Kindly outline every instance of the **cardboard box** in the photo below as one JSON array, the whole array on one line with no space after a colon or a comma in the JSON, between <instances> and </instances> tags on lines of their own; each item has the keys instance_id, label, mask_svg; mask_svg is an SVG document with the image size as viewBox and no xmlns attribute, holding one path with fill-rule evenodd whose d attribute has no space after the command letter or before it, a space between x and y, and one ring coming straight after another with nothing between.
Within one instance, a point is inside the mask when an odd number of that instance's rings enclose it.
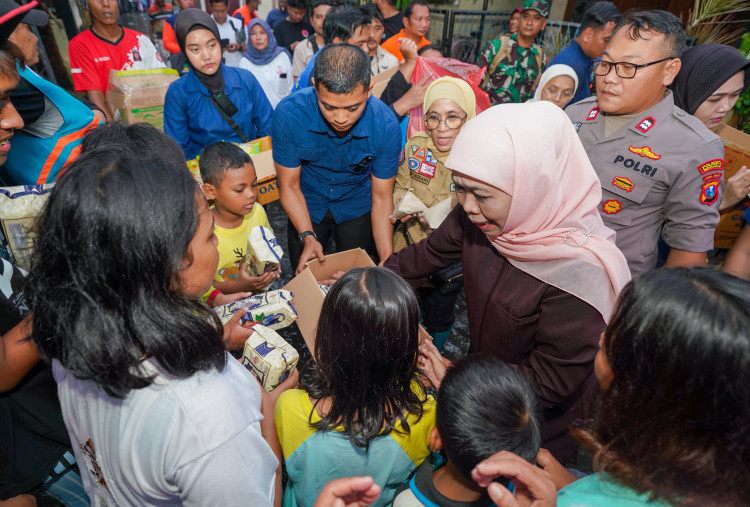
<instances>
[{"instance_id":1,"label":"cardboard box","mask_svg":"<svg viewBox=\"0 0 750 507\"><path fill-rule=\"evenodd\" d=\"M717 134L723 139L725 147L725 164L724 175L725 181L734 175L743 165L750 167L750 136L722 123L717 130ZM748 206L748 200L742 205L722 213L715 234L715 248L731 248L738 236L743 226L743 215Z\"/></svg>"},{"instance_id":2,"label":"cardboard box","mask_svg":"<svg viewBox=\"0 0 750 507\"><path fill-rule=\"evenodd\" d=\"M387 85L390 80L395 74L399 70L399 66L395 66L393 67L374 76L373 75L372 81L373 87L371 91L371 95L379 99L387 86Z\"/></svg>"},{"instance_id":3,"label":"cardboard box","mask_svg":"<svg viewBox=\"0 0 750 507\"><path fill-rule=\"evenodd\" d=\"M172 82L179 78L178 72L172 69L133 70L118 71L112 69L110 73L106 97L106 104L114 116L114 120L128 125L140 122L146 122L163 131L163 108L167 89Z\"/></svg>"},{"instance_id":4,"label":"cardboard box","mask_svg":"<svg viewBox=\"0 0 750 507\"><path fill-rule=\"evenodd\" d=\"M272 144L270 136L266 136L246 143L235 143L249 154L253 162L255 168L258 181L257 194L257 202L263 205L275 201L279 199L279 186L272 155ZM187 162L188 168L195 179L202 185L199 167L199 160L197 158Z\"/></svg>"},{"instance_id":5,"label":"cardboard box","mask_svg":"<svg viewBox=\"0 0 750 507\"><path fill-rule=\"evenodd\" d=\"M324 264L315 259L308 262L305 269L282 288L293 293L292 303L298 314L296 323L310 351L314 356L314 343L319 318L325 296L319 286L318 281L329 279L338 271L346 271L359 267L374 267L375 265L369 255L362 248L326 255Z\"/></svg>"}]
</instances>

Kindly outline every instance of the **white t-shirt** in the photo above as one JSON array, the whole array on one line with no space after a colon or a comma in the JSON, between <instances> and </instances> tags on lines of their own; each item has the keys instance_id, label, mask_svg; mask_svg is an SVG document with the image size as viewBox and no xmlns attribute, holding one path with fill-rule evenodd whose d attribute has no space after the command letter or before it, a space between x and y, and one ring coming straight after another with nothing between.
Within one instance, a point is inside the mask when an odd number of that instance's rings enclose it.
<instances>
[{"instance_id":1,"label":"white t-shirt","mask_svg":"<svg viewBox=\"0 0 750 507\"><path fill-rule=\"evenodd\" d=\"M286 53L279 53L271 62L265 65L257 65L243 57L238 67L248 70L253 74L260 84L273 108L286 96L289 94L294 83L292 73L292 64Z\"/></svg>"},{"instance_id":2,"label":"white t-shirt","mask_svg":"<svg viewBox=\"0 0 750 507\"><path fill-rule=\"evenodd\" d=\"M182 379L167 375L153 359L143 362L145 373L157 375L155 382L147 388L134 390L123 400L110 397L94 383L77 379L57 361L52 362L64 419L80 469L84 487L94 506L239 505L270 506L273 502L277 459L261 435L260 388L254 377L231 356L227 356L227 365L222 372L207 371Z\"/></svg>"},{"instance_id":3,"label":"white t-shirt","mask_svg":"<svg viewBox=\"0 0 750 507\"><path fill-rule=\"evenodd\" d=\"M216 23L218 28L221 39L228 39L230 43L237 43L237 32L244 30L244 27L242 21L227 15L226 21L222 24ZM239 67L240 60L242 59L242 50L240 49L232 52L226 51L222 52L226 66Z\"/></svg>"}]
</instances>

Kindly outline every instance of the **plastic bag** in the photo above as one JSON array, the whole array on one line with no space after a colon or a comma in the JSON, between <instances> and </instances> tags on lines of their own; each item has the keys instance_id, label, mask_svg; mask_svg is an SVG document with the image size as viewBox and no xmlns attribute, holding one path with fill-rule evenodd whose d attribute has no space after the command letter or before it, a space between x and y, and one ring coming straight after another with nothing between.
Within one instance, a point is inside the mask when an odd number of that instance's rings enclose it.
<instances>
[{"instance_id":1,"label":"plastic bag","mask_svg":"<svg viewBox=\"0 0 750 507\"><path fill-rule=\"evenodd\" d=\"M476 101L476 111L477 115L491 106L488 94L478 87L486 69L451 58L426 58L420 57L413 73L411 81L412 84L418 83L423 77L431 74L428 84L437 79L446 76L460 78L467 82L475 93ZM428 131L423 119L424 114L423 106L421 105L410 111L407 132L407 139L419 131Z\"/></svg>"}]
</instances>

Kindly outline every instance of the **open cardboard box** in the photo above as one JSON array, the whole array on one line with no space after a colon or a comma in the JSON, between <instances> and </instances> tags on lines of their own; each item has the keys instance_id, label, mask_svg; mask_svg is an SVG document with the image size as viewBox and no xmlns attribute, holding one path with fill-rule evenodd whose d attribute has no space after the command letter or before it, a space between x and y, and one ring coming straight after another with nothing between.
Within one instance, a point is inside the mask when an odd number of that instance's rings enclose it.
<instances>
[{"instance_id":1,"label":"open cardboard box","mask_svg":"<svg viewBox=\"0 0 750 507\"><path fill-rule=\"evenodd\" d=\"M315 259L306 263L306 268L282 288L293 293L292 303L298 314L296 323L309 349L314 358L314 349L315 337L319 318L325 296L319 286L318 281L330 279L336 272L349 270L359 267L372 267L376 265L363 249L359 248L337 253L326 255L324 264Z\"/></svg>"},{"instance_id":2,"label":"open cardboard box","mask_svg":"<svg viewBox=\"0 0 750 507\"><path fill-rule=\"evenodd\" d=\"M272 144L270 135L245 143L237 143L243 150L249 154L253 162L255 168L258 181L257 194L257 202L263 205L279 199L279 192L278 181L272 154ZM199 163L197 158L187 162L188 168L195 179L202 185L202 180L200 176Z\"/></svg>"},{"instance_id":3,"label":"open cardboard box","mask_svg":"<svg viewBox=\"0 0 750 507\"><path fill-rule=\"evenodd\" d=\"M163 68L165 69L137 70L130 70L120 71L112 69L109 76L107 91L105 99L108 107L115 117L115 121L119 121L129 125L140 122L146 122L163 131L163 111L166 93L171 83L180 77L176 70Z\"/></svg>"},{"instance_id":4,"label":"open cardboard box","mask_svg":"<svg viewBox=\"0 0 750 507\"><path fill-rule=\"evenodd\" d=\"M725 162L724 175L725 181L734 175L743 165L750 167L750 136L722 123L717 130L717 134L723 139L725 147ZM731 209L721 214L720 220L715 233L715 248L731 248L740 233L743 226L743 214L748 205L748 200L742 205Z\"/></svg>"}]
</instances>

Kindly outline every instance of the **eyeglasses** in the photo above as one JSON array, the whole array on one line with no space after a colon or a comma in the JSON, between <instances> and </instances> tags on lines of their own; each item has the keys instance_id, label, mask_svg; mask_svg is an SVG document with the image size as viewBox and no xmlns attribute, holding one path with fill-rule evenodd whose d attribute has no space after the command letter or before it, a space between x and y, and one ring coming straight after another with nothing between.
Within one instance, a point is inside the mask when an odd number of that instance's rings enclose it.
<instances>
[{"instance_id":1,"label":"eyeglasses","mask_svg":"<svg viewBox=\"0 0 750 507\"><path fill-rule=\"evenodd\" d=\"M425 115L424 120L426 125L429 130L433 130L438 128L443 121L447 128L452 130L460 128L466 118L453 115L443 119L436 115Z\"/></svg>"},{"instance_id":2,"label":"eyeglasses","mask_svg":"<svg viewBox=\"0 0 750 507\"><path fill-rule=\"evenodd\" d=\"M634 78L638 69L646 67L676 58L677 57L669 57L639 65L628 62L612 62L601 60L594 63L594 74L598 76L607 76L614 65L617 76L624 79L630 79Z\"/></svg>"}]
</instances>

